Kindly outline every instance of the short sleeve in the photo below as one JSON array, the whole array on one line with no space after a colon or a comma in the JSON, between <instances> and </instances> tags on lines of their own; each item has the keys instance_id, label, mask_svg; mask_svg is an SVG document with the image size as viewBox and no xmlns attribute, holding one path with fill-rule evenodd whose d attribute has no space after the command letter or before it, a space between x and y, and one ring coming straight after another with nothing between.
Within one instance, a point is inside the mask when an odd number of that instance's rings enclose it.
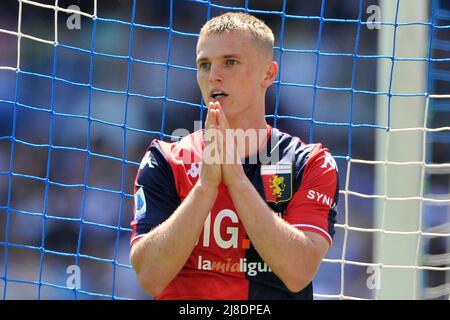
<instances>
[{"instance_id":1,"label":"short sleeve","mask_svg":"<svg viewBox=\"0 0 450 320\"><path fill-rule=\"evenodd\" d=\"M134 187L134 218L131 223L132 231L130 244L133 245L136 241L158 225L165 221L177 208L181 203L177 193L173 171L157 140L154 140L146 152L142 160L136 176Z\"/></svg>"},{"instance_id":2,"label":"short sleeve","mask_svg":"<svg viewBox=\"0 0 450 320\"><path fill-rule=\"evenodd\" d=\"M335 233L334 226L336 219L339 188L337 165L334 159L327 149L323 149L321 145L317 145L313 150L307 161L303 174L299 174L300 185L295 193L288 206L284 217L287 222L303 231L311 231L322 235L328 241L331 247L332 239Z\"/></svg>"}]
</instances>

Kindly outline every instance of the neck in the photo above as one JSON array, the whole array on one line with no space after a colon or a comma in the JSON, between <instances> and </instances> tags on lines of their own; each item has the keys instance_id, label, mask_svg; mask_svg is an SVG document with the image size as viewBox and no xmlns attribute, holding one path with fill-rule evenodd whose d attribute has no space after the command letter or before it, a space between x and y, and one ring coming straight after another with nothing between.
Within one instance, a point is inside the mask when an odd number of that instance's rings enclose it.
<instances>
[{"instance_id":1,"label":"neck","mask_svg":"<svg viewBox=\"0 0 450 320\"><path fill-rule=\"evenodd\" d=\"M229 124L231 129L238 129L244 131L244 136L239 139L243 144L239 145L240 153L242 158L248 157L256 154L262 149L264 149L267 143L267 124L264 115L264 106L259 108L253 108L244 113L228 119ZM255 110L261 110L261 112L251 112Z\"/></svg>"},{"instance_id":2,"label":"neck","mask_svg":"<svg viewBox=\"0 0 450 320\"><path fill-rule=\"evenodd\" d=\"M245 109L241 112L239 114L235 114L231 116L226 116L231 129L243 129L244 131L250 129L258 130L259 129L266 129L267 124L265 118L265 106L264 101L258 103Z\"/></svg>"},{"instance_id":3,"label":"neck","mask_svg":"<svg viewBox=\"0 0 450 320\"><path fill-rule=\"evenodd\" d=\"M259 119L246 119L245 116L241 116L240 119L232 119L228 120L231 129L241 129L245 131L251 129L253 130L266 129L267 125L264 116L260 117L257 118Z\"/></svg>"}]
</instances>

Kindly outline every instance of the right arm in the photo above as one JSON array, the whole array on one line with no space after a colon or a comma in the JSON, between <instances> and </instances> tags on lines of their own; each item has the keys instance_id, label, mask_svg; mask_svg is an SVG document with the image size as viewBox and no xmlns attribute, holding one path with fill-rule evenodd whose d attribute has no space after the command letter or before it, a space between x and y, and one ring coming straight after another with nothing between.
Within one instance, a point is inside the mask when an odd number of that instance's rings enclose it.
<instances>
[{"instance_id":1,"label":"right arm","mask_svg":"<svg viewBox=\"0 0 450 320\"><path fill-rule=\"evenodd\" d=\"M140 238L132 247L130 257L131 263L136 273L139 283L146 292L153 296L158 296L180 271L191 254L200 236L205 220L213 206L216 199L221 178L221 169L218 158L218 154L216 151L216 158L210 158L209 153L205 152L198 181L183 202L171 214L169 207L164 210L157 209L149 213L149 220L159 216L164 218L157 218L161 223L150 222L151 230ZM209 108L204 129L218 129L218 112ZM149 189L153 189L156 194L158 190L165 190L161 183L161 179L153 178L148 180ZM213 147L217 150L217 140L210 140L209 135L205 135L205 151ZM174 201L168 201L173 194L173 190L166 190L166 195L167 199L162 199L162 203L169 203ZM165 219L163 215L169 215Z\"/></svg>"},{"instance_id":2,"label":"right arm","mask_svg":"<svg viewBox=\"0 0 450 320\"><path fill-rule=\"evenodd\" d=\"M131 250L131 263L136 273L139 283L146 292L153 296L159 295L161 292L180 271L193 251L194 247L200 236L204 222L214 203L217 195L217 188L215 187L203 184L199 181L186 198L169 218L148 233L137 242L133 246Z\"/></svg>"}]
</instances>

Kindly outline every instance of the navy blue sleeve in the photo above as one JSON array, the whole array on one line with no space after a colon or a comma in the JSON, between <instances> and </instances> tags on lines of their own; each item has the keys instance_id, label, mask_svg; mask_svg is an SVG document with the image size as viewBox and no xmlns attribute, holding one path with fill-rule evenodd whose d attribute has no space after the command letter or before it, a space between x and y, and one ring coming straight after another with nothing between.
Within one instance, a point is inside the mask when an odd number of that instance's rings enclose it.
<instances>
[{"instance_id":1,"label":"navy blue sleeve","mask_svg":"<svg viewBox=\"0 0 450 320\"><path fill-rule=\"evenodd\" d=\"M161 149L157 140L154 140L146 152L141 162L137 175L134 188L135 192L134 197L134 219L131 224L133 229L131 237L131 244L135 240L166 220L177 208L181 202L177 193L173 171L169 163Z\"/></svg>"}]
</instances>

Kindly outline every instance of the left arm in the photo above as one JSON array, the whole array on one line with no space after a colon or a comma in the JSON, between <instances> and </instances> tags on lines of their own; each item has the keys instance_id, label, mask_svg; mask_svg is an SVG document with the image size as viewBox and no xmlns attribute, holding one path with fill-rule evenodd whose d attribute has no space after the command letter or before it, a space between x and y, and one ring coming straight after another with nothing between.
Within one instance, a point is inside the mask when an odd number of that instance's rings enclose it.
<instances>
[{"instance_id":1,"label":"left arm","mask_svg":"<svg viewBox=\"0 0 450 320\"><path fill-rule=\"evenodd\" d=\"M222 176L235 207L249 237L260 256L283 282L290 291L299 292L311 282L329 248L329 243L323 236L311 231L301 231L276 215L261 197L246 176L240 163L228 164L225 160L222 165ZM221 152L223 159L236 159L235 154L237 150L234 142L223 141ZM222 109L219 104L219 127L224 135L229 126L228 122Z\"/></svg>"},{"instance_id":2,"label":"left arm","mask_svg":"<svg viewBox=\"0 0 450 320\"><path fill-rule=\"evenodd\" d=\"M235 166L233 183L228 186L228 190L237 211L248 235L260 256L283 282L290 291L298 292L308 285L313 279L323 258L328 251L329 245L323 236L313 232L299 230L275 214L262 198L245 175L241 165L224 165L228 166ZM243 172L238 174L239 170Z\"/></svg>"}]
</instances>

